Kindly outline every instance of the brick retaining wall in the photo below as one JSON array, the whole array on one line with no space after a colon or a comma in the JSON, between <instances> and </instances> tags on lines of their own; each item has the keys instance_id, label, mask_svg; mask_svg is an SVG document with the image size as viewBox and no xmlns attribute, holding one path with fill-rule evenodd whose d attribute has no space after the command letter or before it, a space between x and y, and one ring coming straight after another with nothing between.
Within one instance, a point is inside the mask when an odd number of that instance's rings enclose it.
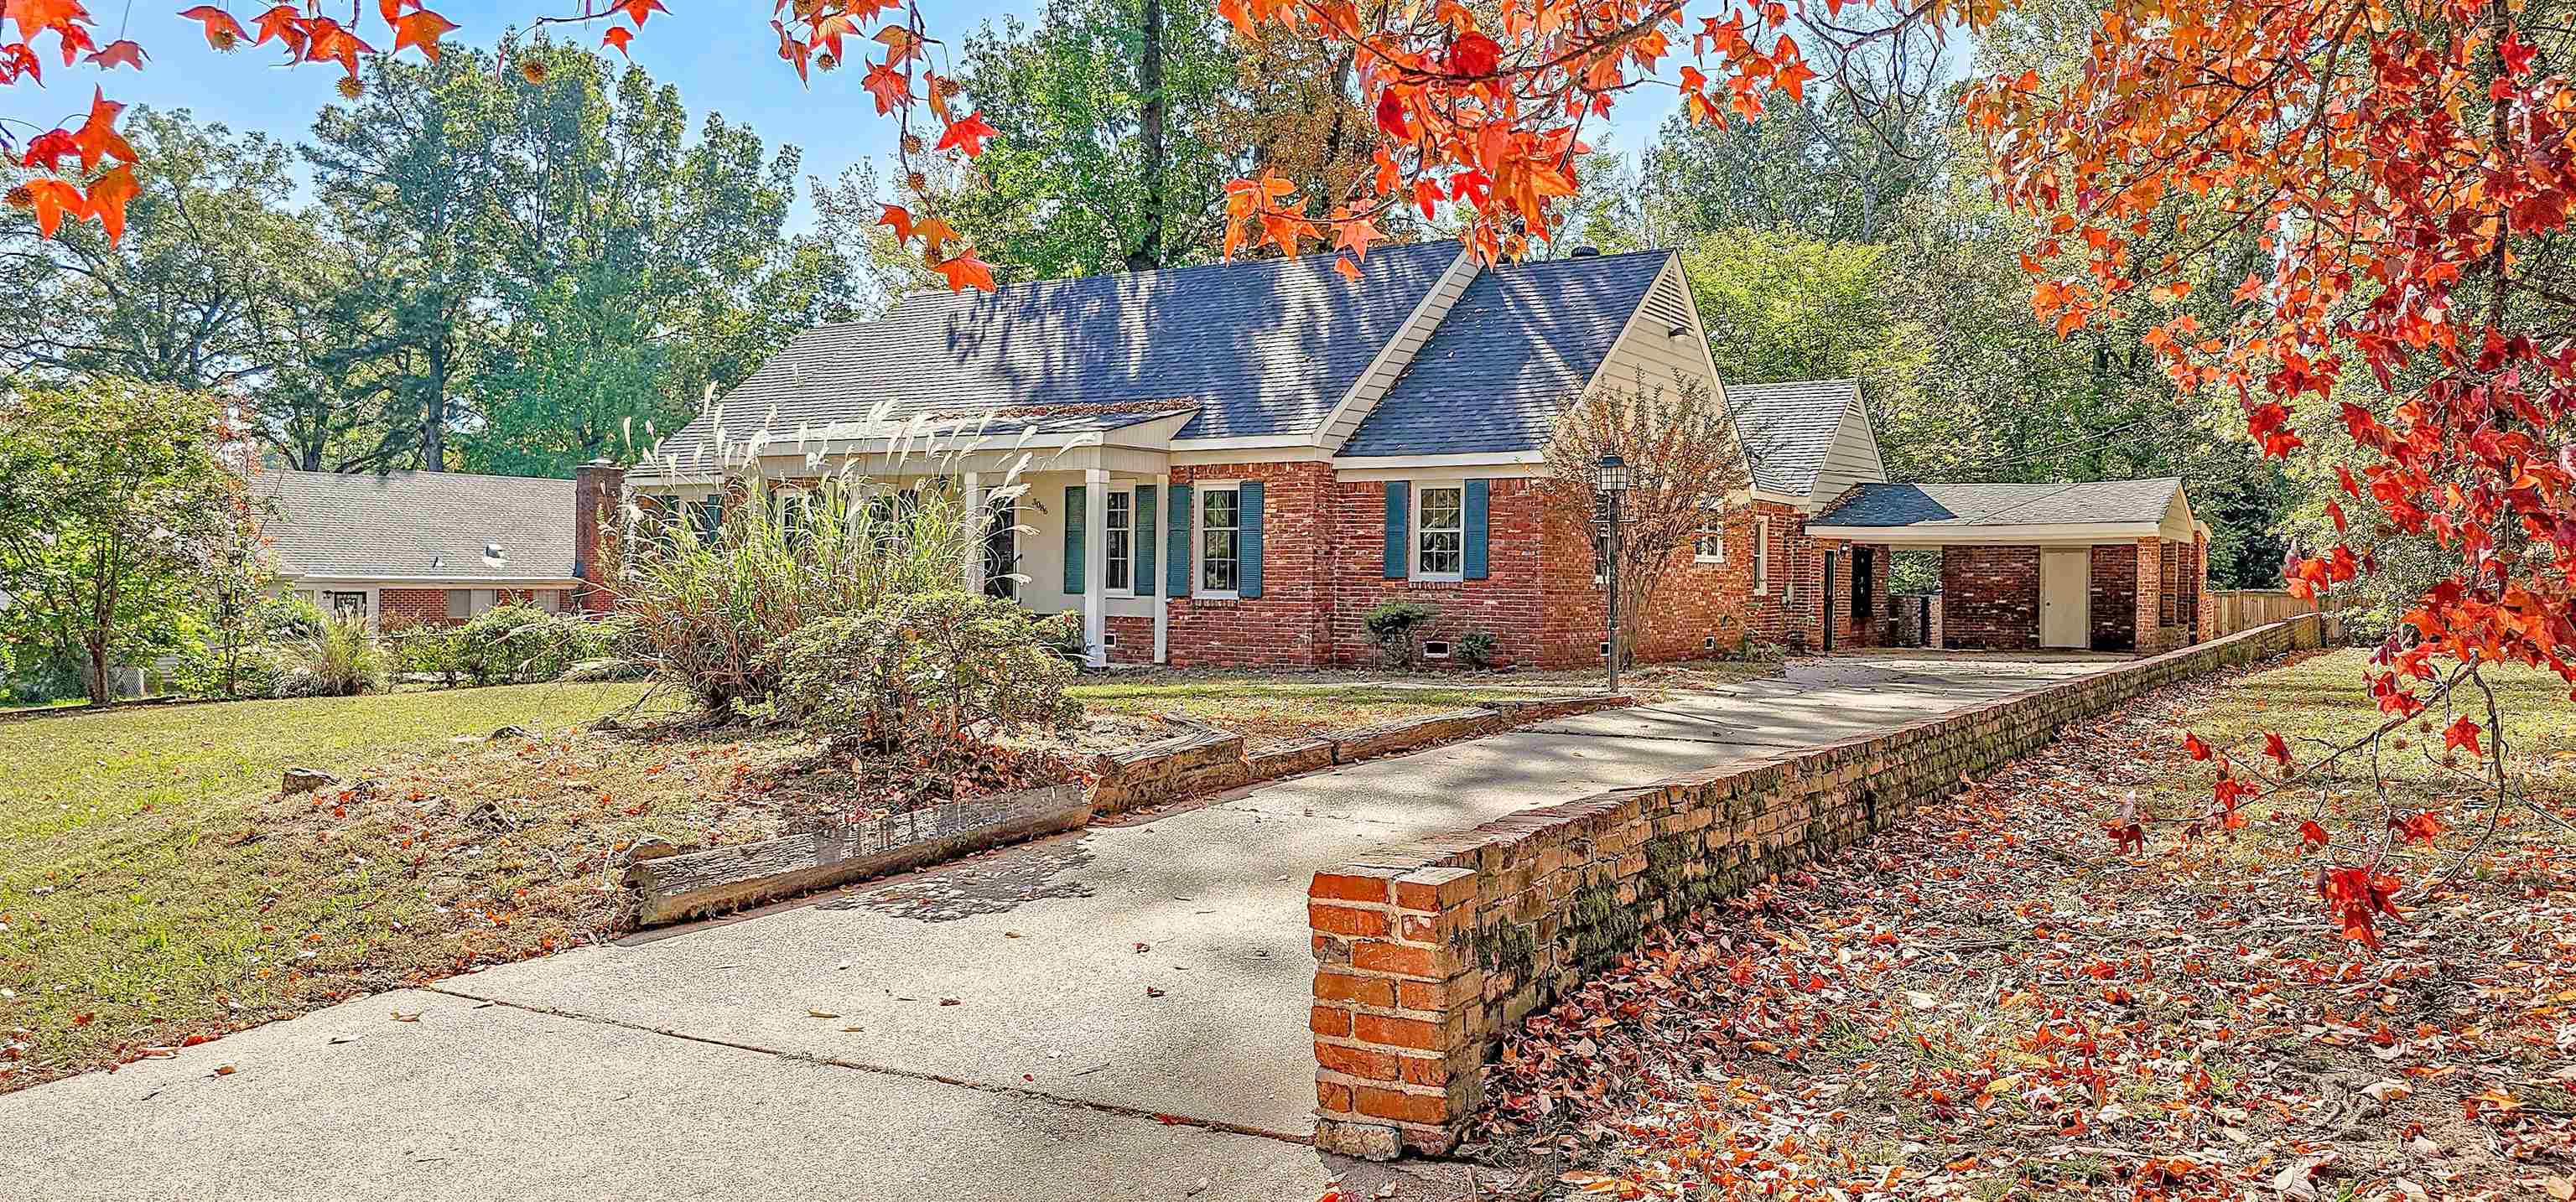
<instances>
[{"instance_id":1,"label":"brick retaining wall","mask_svg":"<svg viewBox=\"0 0 2576 1202\"><path fill-rule=\"evenodd\" d=\"M1453 1147L1463 1119L1479 1104L1480 1070L1507 1028L1636 946L1644 929L1732 895L1761 880L1841 849L1909 814L1916 804L2055 738L2060 729L2174 680L2322 643L2322 622L2306 615L1870 736L1517 813L1468 831L1390 847L1314 876L1308 913L1318 965L1310 1020L1318 1062L1318 1147L1377 1159Z\"/></svg>"}]
</instances>

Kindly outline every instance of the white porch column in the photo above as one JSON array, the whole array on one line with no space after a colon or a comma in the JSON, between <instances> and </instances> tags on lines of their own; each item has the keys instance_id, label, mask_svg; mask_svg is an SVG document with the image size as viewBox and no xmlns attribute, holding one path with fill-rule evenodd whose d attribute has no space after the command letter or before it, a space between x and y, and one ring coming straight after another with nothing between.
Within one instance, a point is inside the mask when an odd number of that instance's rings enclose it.
<instances>
[{"instance_id":1,"label":"white porch column","mask_svg":"<svg viewBox=\"0 0 2576 1202\"><path fill-rule=\"evenodd\" d=\"M964 590L971 596L980 596L984 593L986 533L986 523L983 508L984 495L978 471L963 472L962 482L967 522L968 542L962 570Z\"/></svg>"},{"instance_id":2,"label":"white porch column","mask_svg":"<svg viewBox=\"0 0 2576 1202\"><path fill-rule=\"evenodd\" d=\"M1102 667L1107 662L1105 640L1106 502L1109 473L1104 469L1092 468L1085 471L1087 499L1085 509L1084 631L1089 664Z\"/></svg>"}]
</instances>

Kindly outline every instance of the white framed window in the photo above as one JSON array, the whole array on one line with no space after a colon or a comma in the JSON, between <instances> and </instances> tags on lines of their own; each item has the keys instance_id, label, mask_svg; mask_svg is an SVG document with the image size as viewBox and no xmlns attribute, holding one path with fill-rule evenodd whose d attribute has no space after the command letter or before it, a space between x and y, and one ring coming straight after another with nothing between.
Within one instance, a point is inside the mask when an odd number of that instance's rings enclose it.
<instances>
[{"instance_id":1,"label":"white framed window","mask_svg":"<svg viewBox=\"0 0 2576 1202\"><path fill-rule=\"evenodd\" d=\"M369 615L369 597L366 591L329 591L324 594L323 609L337 617L366 619Z\"/></svg>"},{"instance_id":2,"label":"white framed window","mask_svg":"<svg viewBox=\"0 0 2576 1202\"><path fill-rule=\"evenodd\" d=\"M1756 595L1768 595L1770 591L1770 552L1768 532L1769 526L1767 518L1757 518L1755 522L1755 535L1753 553L1754 591Z\"/></svg>"},{"instance_id":3,"label":"white framed window","mask_svg":"<svg viewBox=\"0 0 2576 1202\"><path fill-rule=\"evenodd\" d=\"M1415 489L1415 500L1412 577L1417 580L1440 581L1459 581L1464 579L1464 484L1454 482L1423 485Z\"/></svg>"},{"instance_id":4,"label":"white framed window","mask_svg":"<svg viewBox=\"0 0 2576 1202\"><path fill-rule=\"evenodd\" d=\"M1111 595L1134 595L1135 529L1135 498L1132 488L1107 490L1104 501L1105 561L1105 588Z\"/></svg>"},{"instance_id":5,"label":"white framed window","mask_svg":"<svg viewBox=\"0 0 2576 1202\"><path fill-rule=\"evenodd\" d=\"M1196 591L1202 598L1223 599L1237 597L1240 582L1241 534L1240 494L1235 484L1197 486L1195 503L1198 518L1197 561L1198 578Z\"/></svg>"},{"instance_id":6,"label":"white framed window","mask_svg":"<svg viewBox=\"0 0 2576 1202\"><path fill-rule=\"evenodd\" d=\"M1726 560L1724 513L1714 508L1703 508L1694 546L1694 561L1703 564L1723 564Z\"/></svg>"}]
</instances>

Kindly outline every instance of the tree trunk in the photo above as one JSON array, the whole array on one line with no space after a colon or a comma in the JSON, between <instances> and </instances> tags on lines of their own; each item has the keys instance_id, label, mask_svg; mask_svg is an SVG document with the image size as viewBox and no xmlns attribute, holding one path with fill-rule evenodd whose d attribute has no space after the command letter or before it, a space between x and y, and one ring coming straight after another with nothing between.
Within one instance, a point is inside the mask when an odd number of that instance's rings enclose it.
<instances>
[{"instance_id":1,"label":"tree trunk","mask_svg":"<svg viewBox=\"0 0 2576 1202\"><path fill-rule=\"evenodd\" d=\"M85 641L89 662L84 675L85 688L91 705L108 705L115 701L113 684L109 677L109 668L105 640L94 636Z\"/></svg>"},{"instance_id":2,"label":"tree trunk","mask_svg":"<svg viewBox=\"0 0 2576 1202\"><path fill-rule=\"evenodd\" d=\"M421 413L421 442L422 470L432 472L442 471L445 446L444 429L447 418L445 387L447 380L447 335L441 331L433 334L426 348L428 356L427 386Z\"/></svg>"},{"instance_id":3,"label":"tree trunk","mask_svg":"<svg viewBox=\"0 0 2576 1202\"><path fill-rule=\"evenodd\" d=\"M1164 68L1164 12L1161 0L1143 0L1139 81L1141 95L1140 120L1141 177L1145 195L1143 228L1136 246L1125 259L1130 271L1150 270L1164 266L1163 229L1165 222L1165 126L1168 107Z\"/></svg>"}]
</instances>

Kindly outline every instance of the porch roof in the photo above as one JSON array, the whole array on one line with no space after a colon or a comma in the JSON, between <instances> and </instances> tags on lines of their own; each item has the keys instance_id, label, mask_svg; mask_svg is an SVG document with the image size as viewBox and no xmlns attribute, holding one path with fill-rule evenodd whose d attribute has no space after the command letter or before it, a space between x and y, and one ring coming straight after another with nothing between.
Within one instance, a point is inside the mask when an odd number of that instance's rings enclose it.
<instances>
[{"instance_id":1,"label":"porch roof","mask_svg":"<svg viewBox=\"0 0 2576 1202\"><path fill-rule=\"evenodd\" d=\"M2195 526L2180 478L2043 484L1995 483L1882 483L1857 486L1807 523L1807 533L1817 537L1919 545L2009 542L2078 542L2160 536L2187 540Z\"/></svg>"}]
</instances>

